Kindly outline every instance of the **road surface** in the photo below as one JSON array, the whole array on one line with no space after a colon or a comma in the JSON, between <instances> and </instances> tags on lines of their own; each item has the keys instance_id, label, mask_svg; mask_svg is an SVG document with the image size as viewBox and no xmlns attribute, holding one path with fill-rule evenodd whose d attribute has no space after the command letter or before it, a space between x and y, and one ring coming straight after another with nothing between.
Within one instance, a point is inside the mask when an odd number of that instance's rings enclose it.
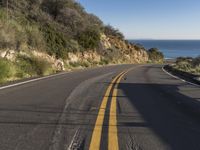
<instances>
[{"instance_id":1,"label":"road surface","mask_svg":"<svg viewBox=\"0 0 200 150\"><path fill-rule=\"evenodd\" d=\"M80 150L84 149L97 150L161 150L200 150L200 88L196 86L185 83L170 76L163 71L161 65L119 65L100 68L90 69L83 71L77 71L56 76L21 85L0 90L0 150Z\"/></svg>"}]
</instances>

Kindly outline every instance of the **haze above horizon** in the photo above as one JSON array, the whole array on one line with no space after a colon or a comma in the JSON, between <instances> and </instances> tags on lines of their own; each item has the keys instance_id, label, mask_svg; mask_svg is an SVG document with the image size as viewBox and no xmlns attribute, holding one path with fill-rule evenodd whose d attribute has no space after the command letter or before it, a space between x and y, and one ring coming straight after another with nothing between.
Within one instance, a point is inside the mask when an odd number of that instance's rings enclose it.
<instances>
[{"instance_id":1,"label":"haze above horizon","mask_svg":"<svg viewBox=\"0 0 200 150\"><path fill-rule=\"evenodd\" d=\"M147 0L129 0L123 1L115 0L76 0L81 3L89 13L93 13L99 17L103 20L105 24L109 24L117 28L124 34L127 39L167 39L165 40L174 39L193 39L195 40L200 39L200 10L199 8L200 4L200 0L170 0L166 1L162 0L155 0L151 1Z\"/></svg>"}]
</instances>

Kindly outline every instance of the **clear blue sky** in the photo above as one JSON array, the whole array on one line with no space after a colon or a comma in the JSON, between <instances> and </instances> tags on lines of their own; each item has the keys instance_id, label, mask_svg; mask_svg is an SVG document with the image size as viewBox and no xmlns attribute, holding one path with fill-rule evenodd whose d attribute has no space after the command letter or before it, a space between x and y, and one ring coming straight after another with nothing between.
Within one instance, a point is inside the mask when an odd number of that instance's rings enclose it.
<instances>
[{"instance_id":1,"label":"clear blue sky","mask_svg":"<svg viewBox=\"0 0 200 150\"><path fill-rule=\"evenodd\" d=\"M110 24L119 29L123 32L127 39L173 39L200 39L200 0L76 0L81 3L89 13L93 13L99 17L103 20L105 24Z\"/></svg>"}]
</instances>

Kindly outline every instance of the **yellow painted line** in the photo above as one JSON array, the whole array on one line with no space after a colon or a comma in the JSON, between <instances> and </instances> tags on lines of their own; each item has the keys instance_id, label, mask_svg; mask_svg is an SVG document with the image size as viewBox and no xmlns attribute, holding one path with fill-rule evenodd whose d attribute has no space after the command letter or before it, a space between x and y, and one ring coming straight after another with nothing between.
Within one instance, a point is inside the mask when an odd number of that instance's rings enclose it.
<instances>
[{"instance_id":1,"label":"yellow painted line","mask_svg":"<svg viewBox=\"0 0 200 150\"><path fill-rule=\"evenodd\" d=\"M93 132L92 137L90 144L89 150L98 150L100 149L101 137L103 124L105 113L106 108L108 101L109 96L112 88L118 77L120 76L125 72L123 72L121 73L113 79L111 83L108 87L102 101L99 112L98 113L97 119L95 125Z\"/></svg>"},{"instance_id":2,"label":"yellow painted line","mask_svg":"<svg viewBox=\"0 0 200 150\"><path fill-rule=\"evenodd\" d=\"M117 101L116 103L117 99L116 97L117 95L117 89L114 89L111 102L110 114L109 123L109 128L108 132L109 130L108 137L108 150L118 150L119 148L118 144L117 125L117 115L116 117L117 105L116 107Z\"/></svg>"},{"instance_id":3,"label":"yellow painted line","mask_svg":"<svg viewBox=\"0 0 200 150\"><path fill-rule=\"evenodd\" d=\"M117 89L120 82L123 76L131 70L130 68L129 70L128 70L122 74L121 75L116 82L116 84L113 91L112 96L110 110L109 122L108 137L108 150L119 150L118 138L117 121L117 94L118 90Z\"/></svg>"}]
</instances>

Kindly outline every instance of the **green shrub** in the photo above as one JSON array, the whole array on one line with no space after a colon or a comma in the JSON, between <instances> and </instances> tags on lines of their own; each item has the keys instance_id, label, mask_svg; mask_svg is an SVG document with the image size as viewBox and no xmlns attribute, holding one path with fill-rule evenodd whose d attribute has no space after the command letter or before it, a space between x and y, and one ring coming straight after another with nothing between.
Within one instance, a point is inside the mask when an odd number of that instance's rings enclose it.
<instances>
[{"instance_id":1,"label":"green shrub","mask_svg":"<svg viewBox=\"0 0 200 150\"><path fill-rule=\"evenodd\" d=\"M18 75L18 77L36 76L38 75L40 76L48 74L48 71L49 73L51 67L49 63L44 60L34 57L22 56L18 56L18 60L17 64L19 68Z\"/></svg>"},{"instance_id":2,"label":"green shrub","mask_svg":"<svg viewBox=\"0 0 200 150\"><path fill-rule=\"evenodd\" d=\"M81 66L80 62L70 62L69 65L70 66L74 68L79 67Z\"/></svg>"},{"instance_id":3,"label":"green shrub","mask_svg":"<svg viewBox=\"0 0 200 150\"><path fill-rule=\"evenodd\" d=\"M82 67L86 68L90 67L91 64L90 63L86 61L81 61L83 62L80 61L78 62L71 62L70 61L69 66L73 68Z\"/></svg>"},{"instance_id":4,"label":"green shrub","mask_svg":"<svg viewBox=\"0 0 200 150\"><path fill-rule=\"evenodd\" d=\"M1 5L0 7L0 20L5 21L6 21L6 15L5 10L1 8ZM0 2L1 2L1 1L0 0Z\"/></svg>"},{"instance_id":5,"label":"green shrub","mask_svg":"<svg viewBox=\"0 0 200 150\"><path fill-rule=\"evenodd\" d=\"M85 61L81 63L81 67L82 66L86 68L90 67L90 63L86 61Z\"/></svg>"},{"instance_id":6,"label":"green shrub","mask_svg":"<svg viewBox=\"0 0 200 150\"><path fill-rule=\"evenodd\" d=\"M164 56L162 52L161 52L156 48L152 48L148 50L149 59L153 62L163 62L164 58Z\"/></svg>"},{"instance_id":7,"label":"green shrub","mask_svg":"<svg viewBox=\"0 0 200 150\"><path fill-rule=\"evenodd\" d=\"M194 58L192 62L193 66L196 67L200 67L200 56L195 58Z\"/></svg>"},{"instance_id":8,"label":"green shrub","mask_svg":"<svg viewBox=\"0 0 200 150\"><path fill-rule=\"evenodd\" d=\"M99 63L99 65L105 65L109 64L109 60L106 58L105 58L101 59L101 61Z\"/></svg>"},{"instance_id":9,"label":"green shrub","mask_svg":"<svg viewBox=\"0 0 200 150\"><path fill-rule=\"evenodd\" d=\"M199 74L200 72L200 57L193 58L191 57L178 57L176 60L175 68L179 69L180 70L188 72L195 73Z\"/></svg>"},{"instance_id":10,"label":"green shrub","mask_svg":"<svg viewBox=\"0 0 200 150\"><path fill-rule=\"evenodd\" d=\"M73 37L79 32L83 30L84 27L85 29L86 23L83 18L78 12L77 10L69 8L64 8L66 9L62 9L56 20L60 23L64 25L68 30L68 34L69 34Z\"/></svg>"},{"instance_id":11,"label":"green shrub","mask_svg":"<svg viewBox=\"0 0 200 150\"><path fill-rule=\"evenodd\" d=\"M176 60L176 64L183 63L184 62L191 63L193 60L193 58L189 57L178 57Z\"/></svg>"},{"instance_id":12,"label":"green shrub","mask_svg":"<svg viewBox=\"0 0 200 150\"><path fill-rule=\"evenodd\" d=\"M0 48L4 49L5 48L16 48L16 41L15 32L16 32L12 25L8 24L7 26L4 22L3 24L5 26L0 27Z\"/></svg>"},{"instance_id":13,"label":"green shrub","mask_svg":"<svg viewBox=\"0 0 200 150\"><path fill-rule=\"evenodd\" d=\"M124 40L124 35L117 29L116 29L110 25L108 25L104 27L104 31L105 35L110 36L114 36L120 39Z\"/></svg>"},{"instance_id":14,"label":"green shrub","mask_svg":"<svg viewBox=\"0 0 200 150\"><path fill-rule=\"evenodd\" d=\"M14 76L16 72L15 67L12 63L5 59L2 59L1 57L0 62L0 82L2 82L7 81L5 80Z\"/></svg>"},{"instance_id":15,"label":"green shrub","mask_svg":"<svg viewBox=\"0 0 200 150\"><path fill-rule=\"evenodd\" d=\"M133 45L135 49L135 50L140 51L141 49L145 50L144 46L140 44L136 44L134 45Z\"/></svg>"},{"instance_id":16,"label":"green shrub","mask_svg":"<svg viewBox=\"0 0 200 150\"><path fill-rule=\"evenodd\" d=\"M0 28L0 48L6 48L20 50L20 46L23 44L27 44L29 36L33 42L33 40L35 40L39 41L40 40L40 36L37 32L36 34L38 35L32 36L31 35L27 29L33 27L29 26L21 25L19 21L14 20L10 19L8 23L2 22L3 26L1 27ZM39 43L38 41L37 45ZM1 24L1 19L0 22Z\"/></svg>"},{"instance_id":17,"label":"green shrub","mask_svg":"<svg viewBox=\"0 0 200 150\"><path fill-rule=\"evenodd\" d=\"M37 26L26 26L25 31L26 29L27 39L27 44L32 47L37 49L38 50L45 50L46 48L46 43L43 36L41 32Z\"/></svg>"},{"instance_id":18,"label":"green shrub","mask_svg":"<svg viewBox=\"0 0 200 150\"><path fill-rule=\"evenodd\" d=\"M68 43L66 39L62 33L57 31L52 27L50 25L46 25L46 26L42 28L43 34L44 32L44 37L46 41L47 45L47 51L50 55L54 55L58 58L66 58L67 56L67 45Z\"/></svg>"},{"instance_id":19,"label":"green shrub","mask_svg":"<svg viewBox=\"0 0 200 150\"><path fill-rule=\"evenodd\" d=\"M98 29L94 28L89 28L84 31L79 33L77 36L78 43L84 48L87 49L92 49L97 48L100 41L100 33Z\"/></svg>"},{"instance_id":20,"label":"green shrub","mask_svg":"<svg viewBox=\"0 0 200 150\"><path fill-rule=\"evenodd\" d=\"M57 1L49 0L43 0L41 7L44 11L48 12L49 14L53 16L54 19L56 19L58 15L59 15L61 10L65 7L66 1L64 0L55 0Z\"/></svg>"}]
</instances>

